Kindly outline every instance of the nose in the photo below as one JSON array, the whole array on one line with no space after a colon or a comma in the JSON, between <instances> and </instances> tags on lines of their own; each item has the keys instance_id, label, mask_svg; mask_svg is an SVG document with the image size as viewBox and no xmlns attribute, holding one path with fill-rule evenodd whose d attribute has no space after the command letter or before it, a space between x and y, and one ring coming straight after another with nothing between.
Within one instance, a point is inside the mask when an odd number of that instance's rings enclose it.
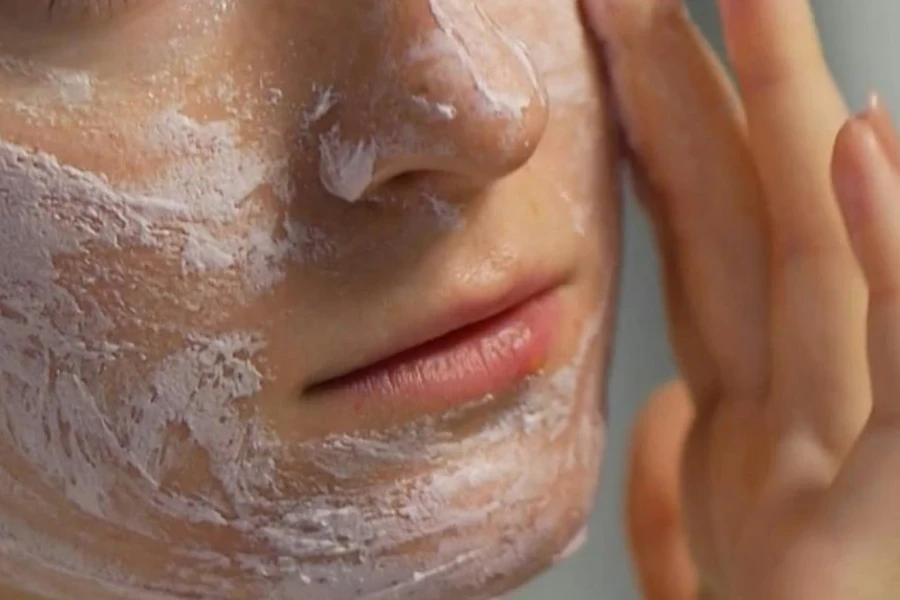
<instances>
[{"instance_id":1,"label":"nose","mask_svg":"<svg viewBox=\"0 0 900 600\"><path fill-rule=\"evenodd\" d=\"M521 42L510 37L472 0L415 0L408 2L393 2L384 8L374 51L379 54L360 62L370 64L367 75L354 78L355 89L350 89L336 110L334 126L320 139L321 181L331 193L350 201L378 194L403 176L454 175L476 185L486 185L518 169L530 159L546 129L549 111L546 91Z\"/></svg>"}]
</instances>

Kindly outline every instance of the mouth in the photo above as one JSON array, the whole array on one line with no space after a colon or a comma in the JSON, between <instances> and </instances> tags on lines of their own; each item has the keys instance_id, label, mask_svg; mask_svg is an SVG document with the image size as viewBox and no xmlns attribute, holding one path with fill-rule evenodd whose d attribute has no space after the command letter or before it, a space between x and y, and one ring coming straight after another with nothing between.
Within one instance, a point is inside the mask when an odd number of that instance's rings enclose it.
<instances>
[{"instance_id":1,"label":"mouth","mask_svg":"<svg viewBox=\"0 0 900 600\"><path fill-rule=\"evenodd\" d=\"M513 292L491 302L461 307L432 323L433 334L421 333L422 339L387 352L364 365L311 386L306 392L308 398L321 400L342 398L351 402L360 411L365 405L392 406L429 412L447 410L513 387L545 366L556 340L562 315L560 287L554 286L524 295Z\"/></svg>"}]
</instances>

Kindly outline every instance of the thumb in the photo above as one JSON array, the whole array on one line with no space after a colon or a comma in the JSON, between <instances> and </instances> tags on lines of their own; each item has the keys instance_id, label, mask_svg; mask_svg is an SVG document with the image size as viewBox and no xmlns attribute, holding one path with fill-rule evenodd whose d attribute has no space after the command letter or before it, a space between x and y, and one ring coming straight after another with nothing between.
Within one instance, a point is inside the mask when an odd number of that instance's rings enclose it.
<instances>
[{"instance_id":1,"label":"thumb","mask_svg":"<svg viewBox=\"0 0 900 600\"><path fill-rule=\"evenodd\" d=\"M632 555L636 563L641 590L646 600L695 600L699 595L698 577L691 558L682 517L680 488L683 447L693 419L693 407L684 382L672 382L654 393L641 413L633 433L627 483L626 520Z\"/></svg>"}]
</instances>

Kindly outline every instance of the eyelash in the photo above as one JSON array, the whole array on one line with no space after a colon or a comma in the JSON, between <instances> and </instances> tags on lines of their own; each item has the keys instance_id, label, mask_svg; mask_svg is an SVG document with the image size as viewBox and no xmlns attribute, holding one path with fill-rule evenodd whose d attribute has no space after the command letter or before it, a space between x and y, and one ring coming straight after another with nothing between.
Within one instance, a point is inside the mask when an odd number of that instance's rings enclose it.
<instances>
[{"instance_id":1,"label":"eyelash","mask_svg":"<svg viewBox=\"0 0 900 600\"><path fill-rule=\"evenodd\" d=\"M0 47L4 46L4 32L9 28L23 36L53 32L68 32L82 27L87 28L94 25L103 26L108 22L119 17L142 4L153 4L140 0L0 0Z\"/></svg>"},{"instance_id":2,"label":"eyelash","mask_svg":"<svg viewBox=\"0 0 900 600\"><path fill-rule=\"evenodd\" d=\"M77 20L95 17L105 17L127 6L130 0L46 0L46 11L48 19L53 20L59 17L60 15Z\"/></svg>"}]
</instances>

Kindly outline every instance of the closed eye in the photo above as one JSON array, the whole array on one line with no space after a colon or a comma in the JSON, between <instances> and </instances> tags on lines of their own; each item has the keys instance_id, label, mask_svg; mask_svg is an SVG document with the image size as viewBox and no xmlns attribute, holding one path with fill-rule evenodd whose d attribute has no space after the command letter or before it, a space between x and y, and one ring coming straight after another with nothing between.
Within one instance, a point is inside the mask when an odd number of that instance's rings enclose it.
<instances>
[{"instance_id":1,"label":"closed eye","mask_svg":"<svg viewBox=\"0 0 900 600\"><path fill-rule=\"evenodd\" d=\"M63 24L73 22L89 22L95 19L103 19L117 14L134 5L139 4L138 0L0 0L0 17L11 19L33 24L42 22Z\"/></svg>"}]
</instances>

